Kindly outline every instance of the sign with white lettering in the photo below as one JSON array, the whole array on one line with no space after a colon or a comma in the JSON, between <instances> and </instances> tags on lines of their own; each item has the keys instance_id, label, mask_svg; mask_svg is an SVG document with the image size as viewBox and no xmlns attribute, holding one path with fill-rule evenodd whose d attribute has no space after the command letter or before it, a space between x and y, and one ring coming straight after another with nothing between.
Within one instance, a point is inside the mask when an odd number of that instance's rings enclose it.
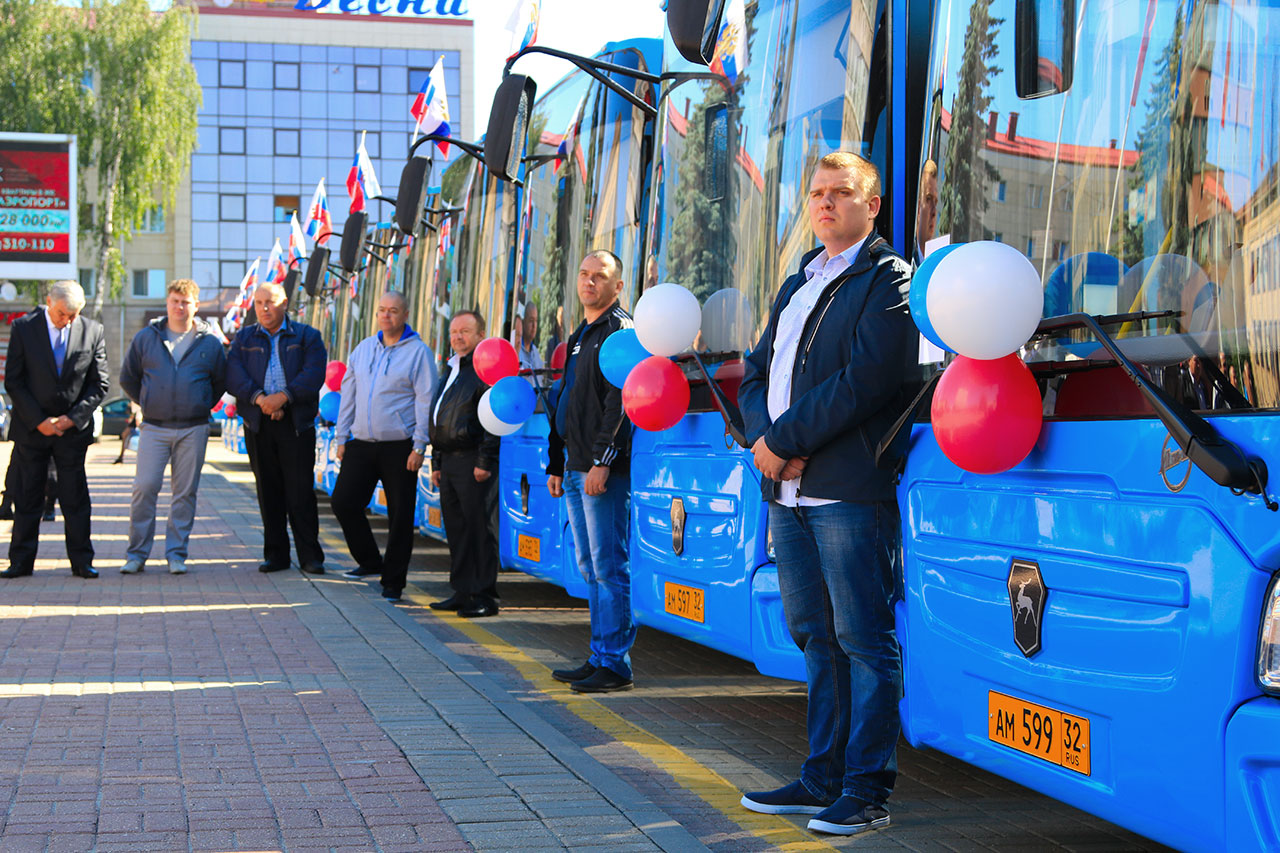
<instances>
[{"instance_id":1,"label":"sign with white lettering","mask_svg":"<svg viewBox=\"0 0 1280 853\"><path fill-rule=\"evenodd\" d=\"M372 16L424 18L440 18L458 20L470 20L469 0L197 0L197 5L207 8L210 4L225 12L245 11L251 13L267 10L277 14L284 9L308 13Z\"/></svg>"},{"instance_id":2,"label":"sign with white lettering","mask_svg":"<svg viewBox=\"0 0 1280 853\"><path fill-rule=\"evenodd\" d=\"M76 144L74 136L50 134L0 133L0 277L23 279L75 279L77 275L76 253L77 221Z\"/></svg>"}]
</instances>

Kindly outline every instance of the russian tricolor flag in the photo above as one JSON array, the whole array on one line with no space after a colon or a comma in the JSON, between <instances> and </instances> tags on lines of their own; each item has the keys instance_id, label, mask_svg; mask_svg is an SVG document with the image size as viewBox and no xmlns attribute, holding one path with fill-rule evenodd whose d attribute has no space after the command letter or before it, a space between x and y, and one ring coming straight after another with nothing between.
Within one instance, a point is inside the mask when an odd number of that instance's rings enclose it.
<instances>
[{"instance_id":1,"label":"russian tricolor flag","mask_svg":"<svg viewBox=\"0 0 1280 853\"><path fill-rule=\"evenodd\" d=\"M747 49L745 11L743 0L730 0L726 8L722 25L718 35L713 60L710 65L710 70L726 77L731 84L735 84L740 73L744 70L747 63Z\"/></svg>"},{"instance_id":2,"label":"russian tricolor flag","mask_svg":"<svg viewBox=\"0 0 1280 853\"><path fill-rule=\"evenodd\" d=\"M296 211L291 216L291 230L289 235L287 265L292 266L295 262L299 263L307 257L305 238L297 217Z\"/></svg>"},{"instance_id":3,"label":"russian tricolor flag","mask_svg":"<svg viewBox=\"0 0 1280 853\"><path fill-rule=\"evenodd\" d=\"M365 135L362 131L361 140L347 178L346 184L351 203L350 212L354 213L365 209L368 198L381 194L381 189L374 172L372 164L365 147Z\"/></svg>"},{"instance_id":4,"label":"russian tricolor flag","mask_svg":"<svg viewBox=\"0 0 1280 853\"><path fill-rule=\"evenodd\" d=\"M282 284L286 274L287 270L285 266L282 248L278 237L275 241L267 262L267 269L265 283L273 283Z\"/></svg>"},{"instance_id":5,"label":"russian tricolor flag","mask_svg":"<svg viewBox=\"0 0 1280 853\"><path fill-rule=\"evenodd\" d=\"M508 59L513 57L536 40L540 16L540 0L517 0L511 16L505 28L511 36L511 48Z\"/></svg>"},{"instance_id":6,"label":"russian tricolor flag","mask_svg":"<svg viewBox=\"0 0 1280 853\"><path fill-rule=\"evenodd\" d=\"M433 134L446 137L451 137L450 119L443 64L443 56L437 61L423 84L412 105L410 111L415 120L414 142L420 132L429 135ZM437 140L436 144L444 156L448 156L448 141Z\"/></svg>"},{"instance_id":7,"label":"russian tricolor flag","mask_svg":"<svg viewBox=\"0 0 1280 853\"><path fill-rule=\"evenodd\" d=\"M324 183L324 178L321 178L314 193L310 204L306 229L306 233L313 241L314 245L323 245L332 233L332 221L327 200L327 194Z\"/></svg>"},{"instance_id":8,"label":"russian tricolor flag","mask_svg":"<svg viewBox=\"0 0 1280 853\"><path fill-rule=\"evenodd\" d=\"M253 262L247 270L240 284L238 293L239 297L238 306L243 309L247 309L257 285L258 269L262 258L259 255Z\"/></svg>"},{"instance_id":9,"label":"russian tricolor flag","mask_svg":"<svg viewBox=\"0 0 1280 853\"><path fill-rule=\"evenodd\" d=\"M579 139L581 124L586 102L585 93L576 107L568 127L557 148L554 165L554 169L558 172L563 162L570 159L575 160L584 179L586 171L584 155L579 144Z\"/></svg>"}]
</instances>

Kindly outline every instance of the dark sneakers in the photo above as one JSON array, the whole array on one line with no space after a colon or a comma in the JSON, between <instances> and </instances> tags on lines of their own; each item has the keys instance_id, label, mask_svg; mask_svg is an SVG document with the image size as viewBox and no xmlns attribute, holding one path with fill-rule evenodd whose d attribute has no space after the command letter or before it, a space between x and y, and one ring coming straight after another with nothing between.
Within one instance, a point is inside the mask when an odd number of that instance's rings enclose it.
<instances>
[{"instance_id":1,"label":"dark sneakers","mask_svg":"<svg viewBox=\"0 0 1280 853\"><path fill-rule=\"evenodd\" d=\"M556 680L565 683L573 683L587 678L596 672L597 667L592 664L588 661L582 665L572 670L553 670L552 677Z\"/></svg>"},{"instance_id":2,"label":"dark sneakers","mask_svg":"<svg viewBox=\"0 0 1280 853\"><path fill-rule=\"evenodd\" d=\"M570 684L571 690L581 693L601 693L627 690L633 687L633 679L624 677L607 667L598 667L590 676Z\"/></svg>"},{"instance_id":3,"label":"dark sneakers","mask_svg":"<svg viewBox=\"0 0 1280 853\"><path fill-rule=\"evenodd\" d=\"M842 796L828 808L818 813L807 823L807 828L813 831L837 835L851 835L886 826L890 823L890 815L885 805L867 803L854 797Z\"/></svg>"},{"instance_id":4,"label":"dark sneakers","mask_svg":"<svg viewBox=\"0 0 1280 853\"><path fill-rule=\"evenodd\" d=\"M754 812L776 815L793 814L819 814L830 810L831 803L820 799L811 794L801 782L797 780L776 790L746 793L739 802L742 806Z\"/></svg>"}]
</instances>

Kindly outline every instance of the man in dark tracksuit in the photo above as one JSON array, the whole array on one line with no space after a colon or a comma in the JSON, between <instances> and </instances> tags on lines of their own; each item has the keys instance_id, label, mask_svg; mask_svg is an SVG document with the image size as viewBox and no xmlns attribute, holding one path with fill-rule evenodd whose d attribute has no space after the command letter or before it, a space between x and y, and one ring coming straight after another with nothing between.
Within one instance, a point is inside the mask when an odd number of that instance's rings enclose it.
<instances>
[{"instance_id":1,"label":"man in dark tracksuit","mask_svg":"<svg viewBox=\"0 0 1280 853\"><path fill-rule=\"evenodd\" d=\"M292 528L300 569L308 574L323 574L323 552L318 540L318 511L314 489L315 425L320 389L325 379L326 351L318 330L286 318L287 299L282 286L273 283L257 286L253 299L258 322L241 330L234 339L227 360L227 390L235 396L237 408L244 420L246 448L255 477L264 537L264 561L258 569L265 573L290 567L288 525Z\"/></svg>"},{"instance_id":2,"label":"man in dark tracksuit","mask_svg":"<svg viewBox=\"0 0 1280 853\"><path fill-rule=\"evenodd\" d=\"M447 363L431 405L429 436L432 450L432 484L440 490L442 518L447 536L451 562L450 583L455 593L447 599L429 604L435 610L456 610L461 617L476 618L496 615L499 611L496 584L498 569L497 542L489 522L490 502L498 469L499 437L484 430L478 415L478 404L487 388L475 373L471 356L484 335L484 323L478 312L462 311L455 314L450 323L450 341L454 354Z\"/></svg>"},{"instance_id":3,"label":"man in dark tracksuit","mask_svg":"<svg viewBox=\"0 0 1280 853\"><path fill-rule=\"evenodd\" d=\"M606 692L631 688L633 681L629 652L637 633L632 609L628 548L630 479L629 460L631 425L623 410L620 390L606 381L599 367L599 348L611 333L634 324L618 301L623 284L621 261L611 251L599 250L589 253L580 264L577 287L585 318L567 341L568 359L559 393L549 445L548 488L553 497L566 496L579 570L587 584L591 627L590 658L576 669L553 671L553 678L568 683L575 692Z\"/></svg>"},{"instance_id":4,"label":"man in dark tracksuit","mask_svg":"<svg viewBox=\"0 0 1280 853\"><path fill-rule=\"evenodd\" d=\"M905 385L917 338L905 304L911 269L873 230L880 203L880 178L874 166L857 155L839 151L822 158L812 178L808 202L811 225L822 246L802 258L799 270L782 284L760 343L747 355L739 399L769 510L769 526L777 558L779 584L788 628L805 657L808 688L809 755L797 780L779 789L745 794L742 806L770 814L812 814L810 830L845 835L889 824L886 802L895 783L902 673L892 605L900 583L900 529L891 470L876 465L873 449L906 405Z\"/></svg>"}]
</instances>

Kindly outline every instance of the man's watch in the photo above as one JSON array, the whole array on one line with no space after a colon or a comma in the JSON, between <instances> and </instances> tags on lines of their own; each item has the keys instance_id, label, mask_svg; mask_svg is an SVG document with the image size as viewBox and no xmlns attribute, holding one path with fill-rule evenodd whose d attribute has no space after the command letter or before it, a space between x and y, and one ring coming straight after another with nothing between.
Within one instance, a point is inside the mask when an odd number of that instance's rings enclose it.
<instances>
[{"instance_id":1,"label":"man's watch","mask_svg":"<svg viewBox=\"0 0 1280 853\"><path fill-rule=\"evenodd\" d=\"M416 445L412 447L412 452L418 455L425 456L425 445Z\"/></svg>"}]
</instances>

